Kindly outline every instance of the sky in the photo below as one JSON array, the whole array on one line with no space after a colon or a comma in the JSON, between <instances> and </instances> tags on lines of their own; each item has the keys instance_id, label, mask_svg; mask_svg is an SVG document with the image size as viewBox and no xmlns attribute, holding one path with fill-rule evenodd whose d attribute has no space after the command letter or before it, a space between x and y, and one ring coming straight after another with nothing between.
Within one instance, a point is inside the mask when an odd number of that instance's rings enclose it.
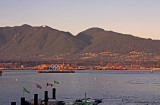
<instances>
[{"instance_id":1,"label":"sky","mask_svg":"<svg viewBox=\"0 0 160 105\"><path fill-rule=\"evenodd\" d=\"M73 35L77 35L80 32L92 27L97 27L121 33L134 35L135 36L146 38L156 39L160 40L160 0L0 0L0 27L11 26L19 26L23 24L28 24L34 26L39 26L46 25L59 30L71 32Z\"/></svg>"}]
</instances>

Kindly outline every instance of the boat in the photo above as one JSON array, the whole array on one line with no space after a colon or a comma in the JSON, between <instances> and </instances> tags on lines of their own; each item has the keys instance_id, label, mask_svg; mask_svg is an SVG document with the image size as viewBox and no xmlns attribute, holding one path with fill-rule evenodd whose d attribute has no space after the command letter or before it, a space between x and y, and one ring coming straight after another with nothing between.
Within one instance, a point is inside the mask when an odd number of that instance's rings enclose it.
<instances>
[{"instance_id":1,"label":"boat","mask_svg":"<svg viewBox=\"0 0 160 105\"><path fill-rule=\"evenodd\" d=\"M80 99L75 101L74 104L75 105L99 105L97 104L102 103L102 100L100 99L96 99L88 98L86 99Z\"/></svg>"},{"instance_id":2,"label":"boat","mask_svg":"<svg viewBox=\"0 0 160 105\"><path fill-rule=\"evenodd\" d=\"M71 70L40 70L36 72L40 73L75 73L75 71Z\"/></svg>"}]
</instances>

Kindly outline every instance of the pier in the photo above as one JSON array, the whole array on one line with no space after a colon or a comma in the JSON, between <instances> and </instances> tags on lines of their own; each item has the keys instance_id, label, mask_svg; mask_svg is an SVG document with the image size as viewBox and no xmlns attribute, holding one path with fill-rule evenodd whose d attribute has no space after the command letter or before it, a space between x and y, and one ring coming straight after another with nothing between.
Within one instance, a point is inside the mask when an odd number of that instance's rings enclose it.
<instances>
[{"instance_id":1,"label":"pier","mask_svg":"<svg viewBox=\"0 0 160 105\"><path fill-rule=\"evenodd\" d=\"M42 99L38 98L38 94L34 94L34 99L32 99L28 101L25 100L25 97L21 97L21 100L20 105L99 105L97 104L102 103L103 100L101 99L95 99L87 98L86 96L86 92L85 94L85 98L79 99L57 99L56 96L56 88L52 88L52 98L49 98L48 95L48 91L44 91L44 100L40 100ZM16 105L16 102L11 102L11 105ZM121 99L120 101L122 101Z\"/></svg>"},{"instance_id":2,"label":"pier","mask_svg":"<svg viewBox=\"0 0 160 105\"><path fill-rule=\"evenodd\" d=\"M52 98L49 98L48 95L48 91L44 91L44 100L38 99L38 94L34 94L34 99L28 100L30 101L25 100L25 97L21 97L21 100L20 105L64 105L66 104L61 104L59 103L64 103L57 100L56 99L56 90L54 87L53 89L52 92L53 90L52 94ZM11 105L16 105L16 102L11 102ZM54 100L55 101L50 101L50 100Z\"/></svg>"}]
</instances>

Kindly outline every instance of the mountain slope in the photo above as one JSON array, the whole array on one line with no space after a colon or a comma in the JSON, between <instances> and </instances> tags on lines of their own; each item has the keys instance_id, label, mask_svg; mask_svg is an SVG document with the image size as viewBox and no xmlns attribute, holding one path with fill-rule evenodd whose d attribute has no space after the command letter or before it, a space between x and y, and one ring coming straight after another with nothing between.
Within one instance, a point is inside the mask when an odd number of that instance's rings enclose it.
<instances>
[{"instance_id":1,"label":"mountain slope","mask_svg":"<svg viewBox=\"0 0 160 105\"><path fill-rule=\"evenodd\" d=\"M141 51L144 52L159 53L160 49L160 41L159 41L148 39L141 38L130 35L123 34L110 31L106 31L102 29L98 28L91 28L82 32L77 35L77 38L83 40L83 41L87 41L90 43L84 49L85 52L95 52L95 53L108 51L118 53L128 53L132 51L137 51L137 52Z\"/></svg>"},{"instance_id":2,"label":"mountain slope","mask_svg":"<svg viewBox=\"0 0 160 105\"><path fill-rule=\"evenodd\" d=\"M91 28L79 33L77 36L73 36L71 33L57 30L51 28L47 26L33 27L29 25L25 24L21 26L9 27L1 27L0 30L0 60L6 59L21 60L59 60L59 59L63 60L67 59L70 60L75 59L73 60L88 59L99 59L103 58L104 59L108 59L114 55L116 54L118 59L121 56L130 56L130 53L133 52L139 53L143 57L142 55L146 54L145 58L146 57L152 55L153 56L160 55L160 42L159 40L155 40L136 37L131 35L123 34L111 31L105 31L104 29L98 28ZM88 54L90 55L85 55Z\"/></svg>"},{"instance_id":3,"label":"mountain slope","mask_svg":"<svg viewBox=\"0 0 160 105\"><path fill-rule=\"evenodd\" d=\"M44 56L51 56L55 54L68 54L73 53L82 48L81 44L78 43L81 42L74 37L74 36L67 32L59 31L51 28L47 26L45 27L32 27L28 25L24 25L16 27L0 28L0 54L3 55L12 57L13 55L13 58L17 56L22 56L22 57L43 55Z\"/></svg>"}]
</instances>

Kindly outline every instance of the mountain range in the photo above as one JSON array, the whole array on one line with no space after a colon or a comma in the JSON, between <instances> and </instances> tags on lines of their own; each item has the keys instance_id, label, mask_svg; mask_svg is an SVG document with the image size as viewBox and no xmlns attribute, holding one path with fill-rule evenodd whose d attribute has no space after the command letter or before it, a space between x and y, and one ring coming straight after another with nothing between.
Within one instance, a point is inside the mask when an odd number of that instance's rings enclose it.
<instances>
[{"instance_id":1,"label":"mountain range","mask_svg":"<svg viewBox=\"0 0 160 105\"><path fill-rule=\"evenodd\" d=\"M31 60L29 61L40 60L50 61L59 60L126 60L130 61L141 60L159 60L160 50L160 40L155 40L137 37L132 35L119 33L117 32L109 31L99 28L96 27L90 28L82 32L75 36L70 33L71 32L66 32L51 28L51 27L47 26L43 26L35 27L25 24L21 26L7 27L0 27L0 60Z\"/></svg>"}]
</instances>

